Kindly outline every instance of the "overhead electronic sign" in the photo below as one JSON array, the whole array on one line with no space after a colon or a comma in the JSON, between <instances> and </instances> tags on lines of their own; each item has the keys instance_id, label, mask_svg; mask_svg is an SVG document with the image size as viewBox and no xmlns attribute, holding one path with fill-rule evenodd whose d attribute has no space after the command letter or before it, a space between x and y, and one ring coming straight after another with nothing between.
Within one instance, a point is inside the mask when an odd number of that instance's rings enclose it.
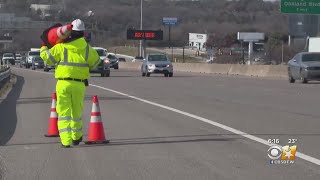
<instances>
[{"instance_id":1,"label":"overhead electronic sign","mask_svg":"<svg viewBox=\"0 0 320 180\"><path fill-rule=\"evenodd\" d=\"M128 29L127 32L127 39L130 40L163 40L163 31L161 30L142 30Z\"/></svg>"}]
</instances>

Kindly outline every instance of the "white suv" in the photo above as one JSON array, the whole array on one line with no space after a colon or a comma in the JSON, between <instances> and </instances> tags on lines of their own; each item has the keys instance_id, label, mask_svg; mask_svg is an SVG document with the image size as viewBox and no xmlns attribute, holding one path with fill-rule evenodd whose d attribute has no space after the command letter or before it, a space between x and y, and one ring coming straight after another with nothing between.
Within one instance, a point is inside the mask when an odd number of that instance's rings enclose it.
<instances>
[{"instance_id":1,"label":"white suv","mask_svg":"<svg viewBox=\"0 0 320 180\"><path fill-rule=\"evenodd\" d=\"M2 59L2 63L5 64L9 64L9 63L13 65L15 65L15 58L13 53L4 53Z\"/></svg>"}]
</instances>

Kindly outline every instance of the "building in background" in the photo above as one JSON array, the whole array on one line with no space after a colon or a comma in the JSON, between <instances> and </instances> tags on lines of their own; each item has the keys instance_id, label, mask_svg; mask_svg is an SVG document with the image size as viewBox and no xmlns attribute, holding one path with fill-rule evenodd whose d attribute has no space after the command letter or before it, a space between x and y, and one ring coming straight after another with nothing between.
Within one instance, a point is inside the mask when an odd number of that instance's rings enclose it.
<instances>
[{"instance_id":1,"label":"building in background","mask_svg":"<svg viewBox=\"0 0 320 180\"><path fill-rule=\"evenodd\" d=\"M49 27L53 24L53 22L41 21L32 21L31 18L27 17L18 17L14 15L16 14L10 13L0 13L0 29L1 31L6 30L14 30L12 29L19 30L37 29L43 29Z\"/></svg>"},{"instance_id":2,"label":"building in background","mask_svg":"<svg viewBox=\"0 0 320 180\"><path fill-rule=\"evenodd\" d=\"M54 16L58 13L65 9L65 7L63 3L58 3L54 4L31 4L30 7L31 10L36 13L43 19L49 18Z\"/></svg>"},{"instance_id":3,"label":"building in background","mask_svg":"<svg viewBox=\"0 0 320 180\"><path fill-rule=\"evenodd\" d=\"M189 46L190 48L194 48L201 51L206 51L206 44L208 37L208 35L206 34L193 33L189 33Z\"/></svg>"}]
</instances>

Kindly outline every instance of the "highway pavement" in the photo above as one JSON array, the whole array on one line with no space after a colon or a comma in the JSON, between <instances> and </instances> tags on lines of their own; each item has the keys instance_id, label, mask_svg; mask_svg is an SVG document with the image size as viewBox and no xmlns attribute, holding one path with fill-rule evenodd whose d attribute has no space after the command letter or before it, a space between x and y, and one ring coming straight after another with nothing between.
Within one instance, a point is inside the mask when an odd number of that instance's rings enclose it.
<instances>
[{"instance_id":1,"label":"highway pavement","mask_svg":"<svg viewBox=\"0 0 320 180\"><path fill-rule=\"evenodd\" d=\"M5 179L54 179L130 179L149 180L153 179L210 180L266 180L275 179L290 180L295 179L312 180L319 179L320 152L319 148L320 126L319 95L320 83L300 84L290 84L284 80L263 79L247 77L184 73L177 73L171 78L166 78L160 75L151 75L151 77L142 77L139 72L122 70L120 66L120 70L112 70L111 77L100 77L96 74L88 81L91 85L87 89L83 114L85 139L86 140L93 95L98 95L106 136L111 142L107 145L82 145L68 149L61 149L59 138L47 138L42 135L46 134L52 95L56 81L53 77L52 72L46 73L40 70L34 71L21 68L12 68L12 72L17 75L17 83L5 99L0 99L0 178ZM295 139L298 151L294 164L272 165L267 154L269 146L265 144L268 139L279 139L281 145L288 145L288 139Z\"/></svg>"}]
</instances>

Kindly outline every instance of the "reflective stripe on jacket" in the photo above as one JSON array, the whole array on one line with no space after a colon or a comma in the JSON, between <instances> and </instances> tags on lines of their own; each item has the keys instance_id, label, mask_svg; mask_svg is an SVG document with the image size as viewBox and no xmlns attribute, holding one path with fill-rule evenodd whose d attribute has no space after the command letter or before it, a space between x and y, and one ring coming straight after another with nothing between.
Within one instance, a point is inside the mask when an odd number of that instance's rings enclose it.
<instances>
[{"instance_id":1,"label":"reflective stripe on jacket","mask_svg":"<svg viewBox=\"0 0 320 180\"><path fill-rule=\"evenodd\" d=\"M40 52L41 57L47 64L56 66L55 73L55 78L66 78L85 79L89 79L90 75L89 69L95 69L101 61L99 56L97 52L86 42L84 38L79 38L79 39L66 43L60 43L54 46L50 49L45 46L41 47Z\"/></svg>"}]
</instances>

